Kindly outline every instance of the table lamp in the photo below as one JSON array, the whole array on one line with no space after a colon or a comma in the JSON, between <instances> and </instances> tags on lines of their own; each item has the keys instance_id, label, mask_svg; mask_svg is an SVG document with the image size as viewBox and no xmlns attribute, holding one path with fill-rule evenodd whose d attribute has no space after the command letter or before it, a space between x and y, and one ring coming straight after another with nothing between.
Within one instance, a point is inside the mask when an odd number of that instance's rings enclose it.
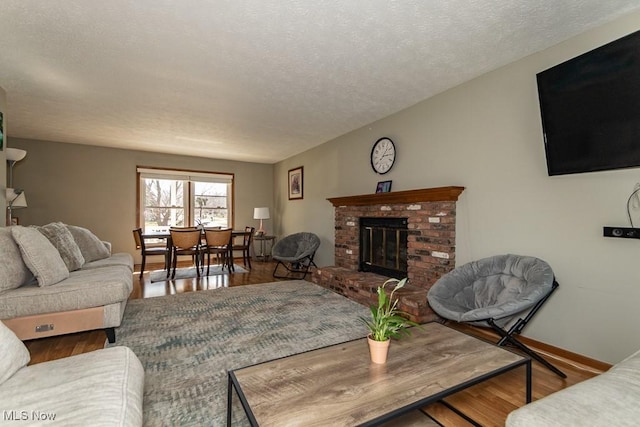
<instances>
[{"instance_id":1,"label":"table lamp","mask_svg":"<svg viewBox=\"0 0 640 427\"><path fill-rule=\"evenodd\" d=\"M255 219L259 219L260 221L259 229L257 230L256 234L260 235L264 235L265 231L263 227L263 220L265 219L269 219L270 217L269 208L267 207L256 207L258 208L254 208L254 214L253 218Z\"/></svg>"}]
</instances>

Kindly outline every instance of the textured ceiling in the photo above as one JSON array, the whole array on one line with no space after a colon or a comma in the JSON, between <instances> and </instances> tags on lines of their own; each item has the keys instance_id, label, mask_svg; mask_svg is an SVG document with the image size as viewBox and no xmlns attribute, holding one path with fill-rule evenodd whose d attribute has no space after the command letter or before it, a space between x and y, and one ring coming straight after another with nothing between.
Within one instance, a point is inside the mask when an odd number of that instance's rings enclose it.
<instances>
[{"instance_id":1,"label":"textured ceiling","mask_svg":"<svg viewBox=\"0 0 640 427\"><path fill-rule=\"evenodd\" d=\"M639 0L327 0L231 0L227 1L165 0L2 0L0 7L0 86L8 93L6 119L8 136L267 163L277 162L409 106L463 82L640 8Z\"/></svg>"}]
</instances>

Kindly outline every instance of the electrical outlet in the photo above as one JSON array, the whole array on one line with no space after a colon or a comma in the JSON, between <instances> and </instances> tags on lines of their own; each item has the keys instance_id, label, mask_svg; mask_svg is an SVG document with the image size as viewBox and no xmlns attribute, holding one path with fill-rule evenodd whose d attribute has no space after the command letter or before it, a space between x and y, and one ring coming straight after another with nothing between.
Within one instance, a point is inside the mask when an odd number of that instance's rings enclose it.
<instances>
[{"instance_id":1,"label":"electrical outlet","mask_svg":"<svg viewBox=\"0 0 640 427\"><path fill-rule=\"evenodd\" d=\"M626 238L631 238L640 239L640 228L618 227L612 227L605 226L603 229L603 237Z\"/></svg>"}]
</instances>

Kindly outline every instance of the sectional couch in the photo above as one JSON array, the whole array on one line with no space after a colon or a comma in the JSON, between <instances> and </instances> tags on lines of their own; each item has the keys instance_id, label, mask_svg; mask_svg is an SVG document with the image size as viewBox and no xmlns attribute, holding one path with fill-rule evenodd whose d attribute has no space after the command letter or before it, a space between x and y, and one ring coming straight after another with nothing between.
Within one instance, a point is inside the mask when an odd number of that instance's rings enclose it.
<instances>
[{"instance_id":1,"label":"sectional couch","mask_svg":"<svg viewBox=\"0 0 640 427\"><path fill-rule=\"evenodd\" d=\"M86 228L56 222L40 227L28 227L16 226L0 228L0 276L0 318L20 339L24 340L96 329L104 329L110 342L115 342L115 328L120 325L127 300L133 288L133 257L127 253L111 254L110 244L101 240Z\"/></svg>"},{"instance_id":2,"label":"sectional couch","mask_svg":"<svg viewBox=\"0 0 640 427\"><path fill-rule=\"evenodd\" d=\"M120 346L91 352L43 363L27 366L30 356L24 344L0 320L0 424L80 426L142 426L144 373L141 363L134 353L128 348Z\"/></svg>"},{"instance_id":3,"label":"sectional couch","mask_svg":"<svg viewBox=\"0 0 640 427\"><path fill-rule=\"evenodd\" d=\"M578 427L587 426L636 426L640 425L640 351L638 351L617 364L604 373L597 376L561 390L522 407L510 413L506 421L506 427L555 426L561 427L574 426Z\"/></svg>"}]
</instances>

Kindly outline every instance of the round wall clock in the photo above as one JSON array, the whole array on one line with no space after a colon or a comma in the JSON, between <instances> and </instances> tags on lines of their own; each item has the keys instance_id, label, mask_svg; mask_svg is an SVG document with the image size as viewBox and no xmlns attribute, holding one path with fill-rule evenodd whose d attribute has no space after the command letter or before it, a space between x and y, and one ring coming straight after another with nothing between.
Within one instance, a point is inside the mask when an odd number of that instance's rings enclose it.
<instances>
[{"instance_id":1,"label":"round wall clock","mask_svg":"<svg viewBox=\"0 0 640 427\"><path fill-rule=\"evenodd\" d=\"M379 174L385 174L391 169L395 161L396 153L395 145L392 140L386 137L384 137L377 140L374 144L371 153L371 165L374 171Z\"/></svg>"}]
</instances>

